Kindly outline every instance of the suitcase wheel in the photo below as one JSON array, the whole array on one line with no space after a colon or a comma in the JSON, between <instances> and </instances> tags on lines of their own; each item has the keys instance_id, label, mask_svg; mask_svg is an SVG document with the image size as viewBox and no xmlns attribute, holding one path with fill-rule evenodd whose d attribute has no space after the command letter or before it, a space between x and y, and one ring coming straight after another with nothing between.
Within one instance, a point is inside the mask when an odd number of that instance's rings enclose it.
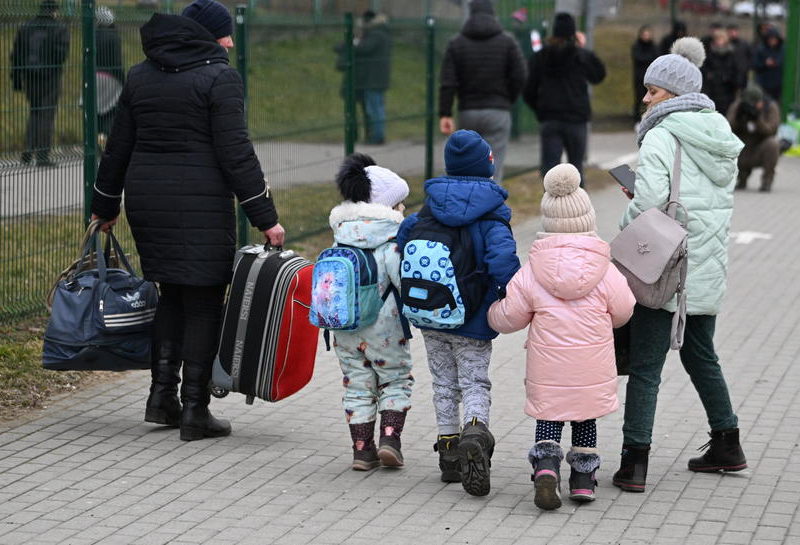
<instances>
[{"instance_id":1,"label":"suitcase wheel","mask_svg":"<svg viewBox=\"0 0 800 545\"><path fill-rule=\"evenodd\" d=\"M215 397L220 399L225 397L229 394L229 390L219 387L211 385L209 388L211 395Z\"/></svg>"}]
</instances>

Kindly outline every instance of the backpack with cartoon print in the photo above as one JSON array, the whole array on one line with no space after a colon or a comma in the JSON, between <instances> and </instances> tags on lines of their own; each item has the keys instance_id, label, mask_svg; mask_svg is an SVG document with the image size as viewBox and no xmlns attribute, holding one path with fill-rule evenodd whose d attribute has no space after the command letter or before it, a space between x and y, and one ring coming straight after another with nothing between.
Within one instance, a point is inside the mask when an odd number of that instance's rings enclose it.
<instances>
[{"instance_id":1,"label":"backpack with cartoon print","mask_svg":"<svg viewBox=\"0 0 800 545\"><path fill-rule=\"evenodd\" d=\"M373 249L364 249L346 245L338 244L324 250L319 255L312 272L312 298L309 316L310 322L317 327L327 330L357 330L375 323L381 308L390 294L397 291L390 282L384 293L380 294L378 290L378 269Z\"/></svg>"},{"instance_id":2,"label":"backpack with cartoon print","mask_svg":"<svg viewBox=\"0 0 800 545\"><path fill-rule=\"evenodd\" d=\"M444 225L434 217L429 207L425 205L418 215L418 221L411 230L408 242L404 245L401 267L401 298L403 305L402 312L409 322L418 327L434 329L456 329L469 321L480 306L489 286L488 278L482 263L478 263L468 225L456 227ZM494 212L480 217L476 221L490 220L502 223L510 228L508 221Z\"/></svg>"}]
</instances>

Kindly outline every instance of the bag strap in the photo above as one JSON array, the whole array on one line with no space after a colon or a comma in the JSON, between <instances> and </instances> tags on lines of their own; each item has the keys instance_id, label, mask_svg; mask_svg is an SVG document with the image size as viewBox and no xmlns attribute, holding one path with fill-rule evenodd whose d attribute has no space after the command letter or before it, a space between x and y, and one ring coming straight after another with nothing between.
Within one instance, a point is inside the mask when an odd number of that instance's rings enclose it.
<instances>
[{"instance_id":1,"label":"bag strap","mask_svg":"<svg viewBox=\"0 0 800 545\"><path fill-rule=\"evenodd\" d=\"M685 333L687 308L686 279L688 272L688 256L684 256L681 266L679 284L677 292L677 308L673 316L671 331L671 349L678 350L682 347ZM676 149L670 185L670 194L667 206L667 213L672 219L676 219L678 207L683 208L680 202L680 192L682 149L679 139L673 135L676 143Z\"/></svg>"},{"instance_id":2,"label":"bag strap","mask_svg":"<svg viewBox=\"0 0 800 545\"><path fill-rule=\"evenodd\" d=\"M513 233L512 227L508 221L497 213L491 212L493 213L488 213L480 217L477 221L495 221L503 224Z\"/></svg>"},{"instance_id":3,"label":"bag strap","mask_svg":"<svg viewBox=\"0 0 800 545\"><path fill-rule=\"evenodd\" d=\"M677 294L677 309L673 316L671 332L671 349L676 350L680 350L683 344L686 324L687 306L687 297L685 285L688 268L688 257L684 257L680 272L680 282Z\"/></svg>"},{"instance_id":4,"label":"bag strap","mask_svg":"<svg viewBox=\"0 0 800 545\"><path fill-rule=\"evenodd\" d=\"M107 247L109 238L113 246L116 256L127 272L135 277L135 273L124 252L120 244L110 228L107 233Z\"/></svg>"},{"instance_id":5,"label":"bag strap","mask_svg":"<svg viewBox=\"0 0 800 545\"><path fill-rule=\"evenodd\" d=\"M679 140L673 134L676 144L676 148L673 166L670 181L670 189L669 200L667 204L666 212L672 219L676 218L678 206L681 206L680 199L681 169L682 159L682 148Z\"/></svg>"},{"instance_id":6,"label":"bag strap","mask_svg":"<svg viewBox=\"0 0 800 545\"><path fill-rule=\"evenodd\" d=\"M401 326L405 339L409 340L413 338L408 320L402 313L402 302L400 293L391 281L389 281L389 285L385 291L381 298L384 304L390 294L394 295L395 300L401 324Z\"/></svg>"}]
</instances>

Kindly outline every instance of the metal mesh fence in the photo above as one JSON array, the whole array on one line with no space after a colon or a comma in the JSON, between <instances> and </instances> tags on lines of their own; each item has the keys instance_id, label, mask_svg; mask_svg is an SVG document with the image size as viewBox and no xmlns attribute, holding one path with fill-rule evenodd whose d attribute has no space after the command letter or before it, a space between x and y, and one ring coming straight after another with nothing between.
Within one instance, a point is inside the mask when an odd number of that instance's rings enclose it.
<instances>
[{"instance_id":1,"label":"metal mesh fence","mask_svg":"<svg viewBox=\"0 0 800 545\"><path fill-rule=\"evenodd\" d=\"M286 3L251 0L247 9L237 10L236 46L229 54L246 81L249 129L291 244L327 230L328 212L339 198L332 180L342 158L350 149L369 153L380 163L413 180L441 172L443 140L435 126L438 71L447 42L461 26L462 6L457 2L332 2ZM40 0L6 0L0 8L0 49L8 54L0 62L0 323L43 310L46 293L59 272L77 256L96 167L113 120L115 104L129 68L144 59L138 31L156 9L178 14L189 1L114 0L97 2L60 0L58 12L41 13ZM389 13L390 52L366 59L359 47L369 31L357 17L370 7ZM369 106L361 76L385 68L390 80L383 94L382 137L376 136L376 127L366 122L365 111ZM544 3L499 1L498 12L508 28L514 23L508 18L515 8ZM135 255L135 246L122 214L116 232L126 251ZM242 221L239 241L261 238ZM357 14L350 31L343 11L349 10ZM518 28L523 40L533 19ZM441 16L429 27L426 14ZM411 194L409 202L420 202L423 195ZM349 76L347 68L352 61L354 69ZM345 40L349 31L356 40Z\"/></svg>"}]
</instances>

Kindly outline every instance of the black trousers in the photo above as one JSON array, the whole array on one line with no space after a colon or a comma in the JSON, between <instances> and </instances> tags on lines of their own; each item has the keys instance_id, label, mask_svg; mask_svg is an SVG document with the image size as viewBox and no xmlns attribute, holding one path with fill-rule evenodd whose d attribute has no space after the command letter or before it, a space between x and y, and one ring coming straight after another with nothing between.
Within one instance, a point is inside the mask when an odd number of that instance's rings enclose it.
<instances>
[{"instance_id":1,"label":"black trousers","mask_svg":"<svg viewBox=\"0 0 800 545\"><path fill-rule=\"evenodd\" d=\"M30 111L26 133L26 153L35 153L37 160L42 161L48 161L52 143L59 92L59 81L35 79L25 81L25 93L30 106Z\"/></svg>"},{"instance_id":2,"label":"black trousers","mask_svg":"<svg viewBox=\"0 0 800 545\"><path fill-rule=\"evenodd\" d=\"M581 188L584 184L583 164L587 143L587 124L583 122L571 122L548 120L540 123L540 139L541 155L540 170L542 177L549 170L561 162L562 152L566 150L568 162L574 165L581 174Z\"/></svg>"},{"instance_id":3,"label":"black trousers","mask_svg":"<svg viewBox=\"0 0 800 545\"><path fill-rule=\"evenodd\" d=\"M160 297L156 314L154 339L157 346L164 341L176 343L182 346L180 359L207 364L210 371L218 346L226 285L212 286L193 286L176 284L160 283Z\"/></svg>"}]
</instances>

